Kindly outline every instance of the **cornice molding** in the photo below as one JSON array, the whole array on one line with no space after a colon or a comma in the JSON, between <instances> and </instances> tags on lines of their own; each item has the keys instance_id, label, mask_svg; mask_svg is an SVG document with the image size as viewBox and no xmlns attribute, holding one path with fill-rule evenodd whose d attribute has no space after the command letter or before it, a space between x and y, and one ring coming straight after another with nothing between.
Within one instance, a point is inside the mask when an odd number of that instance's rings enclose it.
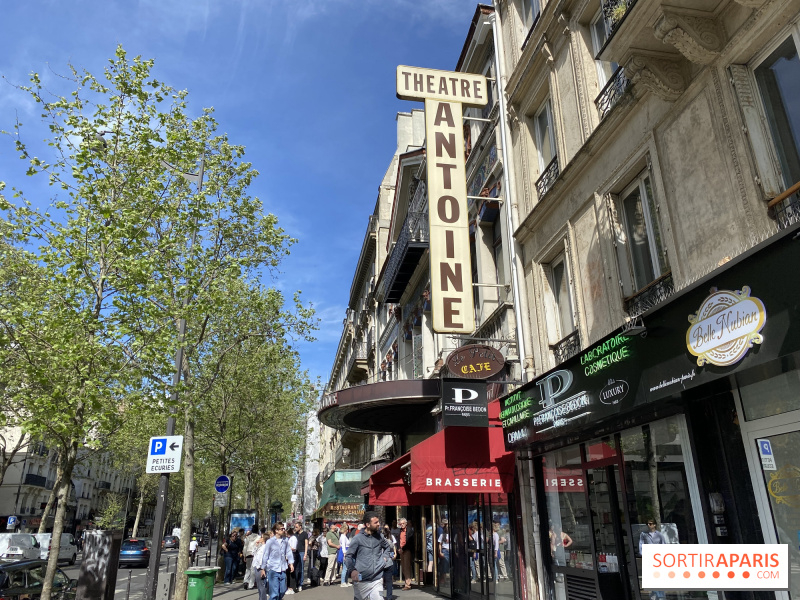
<instances>
[{"instance_id":1,"label":"cornice molding","mask_svg":"<svg viewBox=\"0 0 800 600\"><path fill-rule=\"evenodd\" d=\"M686 88L686 81L683 65L680 61L669 58L633 52L624 66L625 72L634 87L634 93L640 95L643 88L666 101L673 102L681 96Z\"/></svg>"},{"instance_id":2,"label":"cornice molding","mask_svg":"<svg viewBox=\"0 0 800 600\"><path fill-rule=\"evenodd\" d=\"M697 64L707 65L713 62L719 54L725 43L725 36L719 21L713 18L686 14L671 10L664 9L654 28L655 37L675 47L690 61Z\"/></svg>"}]
</instances>

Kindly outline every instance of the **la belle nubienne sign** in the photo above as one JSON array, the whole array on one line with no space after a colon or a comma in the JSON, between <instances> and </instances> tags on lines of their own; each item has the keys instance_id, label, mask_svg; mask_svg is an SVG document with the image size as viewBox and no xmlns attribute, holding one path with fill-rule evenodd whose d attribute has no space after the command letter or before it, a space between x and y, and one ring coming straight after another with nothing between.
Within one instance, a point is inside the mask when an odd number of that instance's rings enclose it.
<instances>
[{"instance_id":1,"label":"la belle nubienne sign","mask_svg":"<svg viewBox=\"0 0 800 600\"><path fill-rule=\"evenodd\" d=\"M479 75L402 66L397 66L396 81L397 98L408 100L424 100L425 106L427 157L427 185L429 204L429 238L431 289L431 308L434 331L441 333L471 333L475 330L470 257L468 211L463 130L463 106L483 107L489 102L486 77Z\"/></svg>"}]
</instances>

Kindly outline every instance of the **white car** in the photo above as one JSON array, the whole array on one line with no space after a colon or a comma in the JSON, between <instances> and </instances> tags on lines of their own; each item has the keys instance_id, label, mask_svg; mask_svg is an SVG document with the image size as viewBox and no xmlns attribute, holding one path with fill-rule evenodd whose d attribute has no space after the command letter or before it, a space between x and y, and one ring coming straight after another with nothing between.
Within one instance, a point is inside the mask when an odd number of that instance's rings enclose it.
<instances>
[{"instance_id":1,"label":"white car","mask_svg":"<svg viewBox=\"0 0 800 600\"><path fill-rule=\"evenodd\" d=\"M21 533L0 533L0 559L22 560L23 559L40 559L40 545L33 534Z\"/></svg>"},{"instance_id":2,"label":"white car","mask_svg":"<svg viewBox=\"0 0 800 600\"><path fill-rule=\"evenodd\" d=\"M58 561L69 561L70 566L76 563L77 547L73 534L62 533L60 547L58 555ZM51 542L52 534L48 533L34 535L40 545L40 556L36 557L44 560L48 560L51 549Z\"/></svg>"}]
</instances>

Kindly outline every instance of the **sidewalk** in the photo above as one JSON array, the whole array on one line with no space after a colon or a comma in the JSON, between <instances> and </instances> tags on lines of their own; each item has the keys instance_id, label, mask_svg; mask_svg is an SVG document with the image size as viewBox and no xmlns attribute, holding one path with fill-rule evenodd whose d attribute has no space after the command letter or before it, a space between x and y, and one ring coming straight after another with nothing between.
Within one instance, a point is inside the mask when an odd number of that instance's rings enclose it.
<instances>
[{"instance_id":1,"label":"sidewalk","mask_svg":"<svg viewBox=\"0 0 800 600\"><path fill-rule=\"evenodd\" d=\"M338 583L334 585L304 588L302 592L292 595L284 596L284 600L354 600L353 587L342 588ZM255 600L258 596L258 590L244 590L240 584L225 586L216 584L213 597L228 600L237 600L242 599ZM429 586L420 588L415 586L410 591L404 591L396 586L393 593L400 600L433 600L437 597L433 587Z\"/></svg>"}]
</instances>

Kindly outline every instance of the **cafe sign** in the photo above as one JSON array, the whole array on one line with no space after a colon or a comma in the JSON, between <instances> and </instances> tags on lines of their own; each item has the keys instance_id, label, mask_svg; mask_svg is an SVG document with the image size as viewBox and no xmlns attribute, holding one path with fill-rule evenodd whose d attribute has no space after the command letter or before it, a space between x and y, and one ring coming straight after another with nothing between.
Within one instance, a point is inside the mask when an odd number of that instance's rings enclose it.
<instances>
[{"instance_id":1,"label":"cafe sign","mask_svg":"<svg viewBox=\"0 0 800 600\"><path fill-rule=\"evenodd\" d=\"M762 300L750 296L750 287L744 286L740 291L718 290L712 288L712 293L705 299L697 313L689 316L690 327L686 335L687 348L691 354L697 357L697 363L700 367L707 363L719 366L728 366L739 362L755 344L761 344L764 338L760 333L766 322L766 310Z\"/></svg>"},{"instance_id":2,"label":"cafe sign","mask_svg":"<svg viewBox=\"0 0 800 600\"><path fill-rule=\"evenodd\" d=\"M500 351L485 345L471 344L459 348L450 353L446 360L447 366L451 374L455 377L469 379L487 379L503 370L506 361Z\"/></svg>"}]
</instances>

